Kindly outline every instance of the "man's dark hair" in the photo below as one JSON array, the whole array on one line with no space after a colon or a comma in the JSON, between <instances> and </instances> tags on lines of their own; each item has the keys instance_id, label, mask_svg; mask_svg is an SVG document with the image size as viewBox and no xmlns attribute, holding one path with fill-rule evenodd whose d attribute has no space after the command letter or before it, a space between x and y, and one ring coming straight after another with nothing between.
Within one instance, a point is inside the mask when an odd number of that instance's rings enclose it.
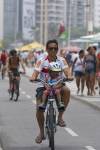
<instances>
[{"instance_id":1,"label":"man's dark hair","mask_svg":"<svg viewBox=\"0 0 100 150\"><path fill-rule=\"evenodd\" d=\"M15 49L14 50L13 48L10 52L10 55L13 56L18 53L17 52Z\"/></svg>"},{"instance_id":2,"label":"man's dark hair","mask_svg":"<svg viewBox=\"0 0 100 150\"><path fill-rule=\"evenodd\" d=\"M52 43L55 43L57 46L58 49L58 41L55 39L47 41L46 45L46 49L48 49L48 45Z\"/></svg>"},{"instance_id":3,"label":"man's dark hair","mask_svg":"<svg viewBox=\"0 0 100 150\"><path fill-rule=\"evenodd\" d=\"M79 53L79 55L85 52L83 51L85 50L80 50Z\"/></svg>"},{"instance_id":4,"label":"man's dark hair","mask_svg":"<svg viewBox=\"0 0 100 150\"><path fill-rule=\"evenodd\" d=\"M97 48L96 45L95 47L94 45L93 47L96 52Z\"/></svg>"},{"instance_id":5,"label":"man's dark hair","mask_svg":"<svg viewBox=\"0 0 100 150\"><path fill-rule=\"evenodd\" d=\"M92 47L93 46L89 46L87 49L88 53Z\"/></svg>"}]
</instances>

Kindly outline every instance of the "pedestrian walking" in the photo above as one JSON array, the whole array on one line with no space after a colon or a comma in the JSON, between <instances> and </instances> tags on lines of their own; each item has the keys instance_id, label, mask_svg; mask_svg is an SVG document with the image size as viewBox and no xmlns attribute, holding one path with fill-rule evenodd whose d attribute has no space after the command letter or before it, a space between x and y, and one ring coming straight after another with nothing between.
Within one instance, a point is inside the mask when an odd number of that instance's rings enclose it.
<instances>
[{"instance_id":1,"label":"pedestrian walking","mask_svg":"<svg viewBox=\"0 0 100 150\"><path fill-rule=\"evenodd\" d=\"M86 85L88 90L87 95L89 95L93 96L95 94L94 91L95 76L96 72L96 57L94 53L94 47L90 46L91 47L88 47L87 51L88 53L85 57L84 61L85 59L84 63L85 61L85 67L86 81Z\"/></svg>"},{"instance_id":2,"label":"pedestrian walking","mask_svg":"<svg viewBox=\"0 0 100 150\"><path fill-rule=\"evenodd\" d=\"M100 51L97 55L97 60L98 64L97 62L97 68L96 77L99 89L99 96L100 94Z\"/></svg>"},{"instance_id":3,"label":"pedestrian walking","mask_svg":"<svg viewBox=\"0 0 100 150\"><path fill-rule=\"evenodd\" d=\"M84 50L80 50L79 52L79 56L75 59L73 63L73 67L72 67L75 74L76 83L77 89L77 93L78 95L81 90L81 95L83 95L84 88L85 78L85 72L84 57ZM81 85L81 89L80 87Z\"/></svg>"}]
</instances>

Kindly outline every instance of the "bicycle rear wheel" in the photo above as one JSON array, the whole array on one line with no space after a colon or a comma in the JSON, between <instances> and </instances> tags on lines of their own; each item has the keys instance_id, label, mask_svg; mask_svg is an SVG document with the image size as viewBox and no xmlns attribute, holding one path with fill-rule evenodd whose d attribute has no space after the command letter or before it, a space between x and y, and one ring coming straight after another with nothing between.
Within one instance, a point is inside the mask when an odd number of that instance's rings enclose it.
<instances>
[{"instance_id":1,"label":"bicycle rear wheel","mask_svg":"<svg viewBox=\"0 0 100 150\"><path fill-rule=\"evenodd\" d=\"M19 81L17 80L15 80L15 84L14 97L14 101L18 101L19 93Z\"/></svg>"},{"instance_id":2,"label":"bicycle rear wheel","mask_svg":"<svg viewBox=\"0 0 100 150\"><path fill-rule=\"evenodd\" d=\"M14 95L14 89L10 89L12 90L9 90L9 94L10 100L12 100Z\"/></svg>"}]
</instances>

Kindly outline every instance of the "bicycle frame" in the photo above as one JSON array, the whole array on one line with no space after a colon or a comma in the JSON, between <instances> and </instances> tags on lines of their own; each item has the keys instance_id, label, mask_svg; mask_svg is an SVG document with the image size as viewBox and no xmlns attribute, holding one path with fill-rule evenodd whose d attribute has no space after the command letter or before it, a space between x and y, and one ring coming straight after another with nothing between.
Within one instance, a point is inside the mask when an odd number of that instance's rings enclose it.
<instances>
[{"instance_id":1,"label":"bicycle frame","mask_svg":"<svg viewBox=\"0 0 100 150\"><path fill-rule=\"evenodd\" d=\"M56 149L53 147L55 147L54 144L54 135L57 129L56 124L56 108L54 107L55 97L54 99L53 95L49 95L48 98L47 107L46 120L45 124L46 128L45 126L46 130L46 131L49 141L49 146L51 149L52 150Z\"/></svg>"},{"instance_id":2,"label":"bicycle frame","mask_svg":"<svg viewBox=\"0 0 100 150\"><path fill-rule=\"evenodd\" d=\"M49 84L44 82L45 81L41 81L41 82L46 84L46 85L50 87L49 94L47 98L47 105L46 118L45 125L46 133L48 137L49 141L49 148L50 146L51 150L55 150L54 139L54 134L55 134L57 130L56 115L56 109L54 105L54 103L55 101L57 106L57 102L58 102L56 98L54 86L53 84ZM60 80L55 83L57 84L61 81L63 80Z\"/></svg>"},{"instance_id":3,"label":"bicycle frame","mask_svg":"<svg viewBox=\"0 0 100 150\"><path fill-rule=\"evenodd\" d=\"M54 86L60 82L63 83L67 81L73 81L73 79L69 79L66 78L58 80L55 84L51 83L47 83L43 80L38 79L34 80L29 80L32 82L37 81L35 82L40 82L48 86L47 87L49 86L50 90L49 91L49 95L47 97L46 108L46 112L45 127L46 135L48 136L49 142L49 148L50 146L51 150L55 150L54 136L57 130L56 115L56 109L54 105L54 103L55 101L57 106L58 101L56 96Z\"/></svg>"}]
</instances>

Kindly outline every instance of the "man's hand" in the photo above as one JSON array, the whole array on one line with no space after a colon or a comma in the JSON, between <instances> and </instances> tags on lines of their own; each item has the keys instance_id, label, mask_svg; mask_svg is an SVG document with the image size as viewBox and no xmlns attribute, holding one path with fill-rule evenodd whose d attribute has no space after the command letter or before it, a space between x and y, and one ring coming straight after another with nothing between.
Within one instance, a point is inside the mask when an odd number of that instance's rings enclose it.
<instances>
[{"instance_id":1,"label":"man's hand","mask_svg":"<svg viewBox=\"0 0 100 150\"><path fill-rule=\"evenodd\" d=\"M30 77L29 80L31 82L33 82L35 79L32 77Z\"/></svg>"},{"instance_id":2,"label":"man's hand","mask_svg":"<svg viewBox=\"0 0 100 150\"><path fill-rule=\"evenodd\" d=\"M74 79L74 77L72 76L68 76L68 80L71 81L75 80Z\"/></svg>"}]
</instances>

